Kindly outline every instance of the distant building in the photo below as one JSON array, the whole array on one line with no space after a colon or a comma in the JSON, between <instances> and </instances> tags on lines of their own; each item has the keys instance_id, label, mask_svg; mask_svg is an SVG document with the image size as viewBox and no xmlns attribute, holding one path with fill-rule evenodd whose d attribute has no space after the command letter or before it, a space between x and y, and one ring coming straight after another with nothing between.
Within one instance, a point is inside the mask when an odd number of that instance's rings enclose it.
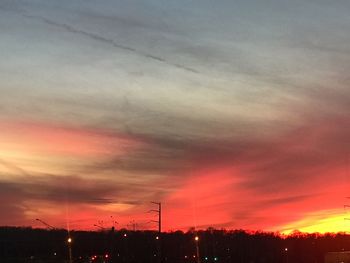
<instances>
[{"instance_id":1,"label":"distant building","mask_svg":"<svg viewBox=\"0 0 350 263\"><path fill-rule=\"evenodd\" d=\"M328 252L325 256L325 263L350 263L350 251L345 251L341 252Z\"/></svg>"}]
</instances>

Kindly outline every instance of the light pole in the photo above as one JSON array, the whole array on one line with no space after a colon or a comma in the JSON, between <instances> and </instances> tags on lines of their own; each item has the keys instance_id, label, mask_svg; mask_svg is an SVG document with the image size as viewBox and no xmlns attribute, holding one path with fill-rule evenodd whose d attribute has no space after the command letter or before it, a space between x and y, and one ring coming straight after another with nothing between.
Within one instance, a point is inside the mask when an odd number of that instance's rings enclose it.
<instances>
[{"instance_id":1,"label":"light pole","mask_svg":"<svg viewBox=\"0 0 350 263\"><path fill-rule=\"evenodd\" d=\"M129 254L128 239L128 234L126 233L125 232L122 236L123 241L124 245L124 253L123 262L128 262L129 260Z\"/></svg>"},{"instance_id":2,"label":"light pole","mask_svg":"<svg viewBox=\"0 0 350 263\"><path fill-rule=\"evenodd\" d=\"M71 246L72 242L72 238L70 236L69 229L67 229L68 235L67 241L68 247L69 259L69 263L72 263L72 250ZM46 226L49 230L56 230L59 228L56 228L42 220L38 218L35 219L35 220L41 223ZM54 253L55 257L57 255L56 252ZM98 225L93 225L96 226Z\"/></svg>"},{"instance_id":3,"label":"light pole","mask_svg":"<svg viewBox=\"0 0 350 263\"><path fill-rule=\"evenodd\" d=\"M69 253L69 263L72 263L72 251L71 246L72 242L72 238L69 236L67 240Z\"/></svg>"},{"instance_id":4,"label":"light pole","mask_svg":"<svg viewBox=\"0 0 350 263\"><path fill-rule=\"evenodd\" d=\"M197 263L200 263L201 262L200 258L199 243L199 237L197 234L195 237L196 251Z\"/></svg>"},{"instance_id":5,"label":"light pole","mask_svg":"<svg viewBox=\"0 0 350 263\"><path fill-rule=\"evenodd\" d=\"M286 263L288 263L289 259L288 258L288 248L287 247L285 248L284 249L286 259Z\"/></svg>"}]
</instances>

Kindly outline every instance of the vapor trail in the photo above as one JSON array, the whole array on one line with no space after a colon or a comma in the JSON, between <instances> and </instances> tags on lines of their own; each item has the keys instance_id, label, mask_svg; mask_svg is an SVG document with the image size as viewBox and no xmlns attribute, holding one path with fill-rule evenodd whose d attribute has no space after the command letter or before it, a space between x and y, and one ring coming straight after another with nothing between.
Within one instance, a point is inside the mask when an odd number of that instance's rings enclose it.
<instances>
[{"instance_id":1,"label":"vapor trail","mask_svg":"<svg viewBox=\"0 0 350 263\"><path fill-rule=\"evenodd\" d=\"M172 66L192 73L199 74L200 72L194 68L188 67L185 65L174 63L169 61L164 58L147 53L145 53L137 49L117 43L115 40L101 36L97 34L79 29L75 28L69 24L59 23L44 17L35 15L31 15L26 13L22 13L23 16L30 19L34 19L39 20L49 25L57 27L62 28L70 32L75 34L79 34L94 40L99 41L112 46L119 49L134 53L145 58L149 59Z\"/></svg>"}]
</instances>

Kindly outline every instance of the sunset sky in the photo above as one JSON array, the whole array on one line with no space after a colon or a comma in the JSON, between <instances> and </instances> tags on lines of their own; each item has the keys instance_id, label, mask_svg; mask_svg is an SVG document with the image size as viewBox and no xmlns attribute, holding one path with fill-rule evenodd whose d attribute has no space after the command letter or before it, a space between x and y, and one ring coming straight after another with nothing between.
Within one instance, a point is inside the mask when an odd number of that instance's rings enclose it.
<instances>
[{"instance_id":1,"label":"sunset sky","mask_svg":"<svg viewBox=\"0 0 350 263\"><path fill-rule=\"evenodd\" d=\"M147 211L158 208L150 201L163 202L163 230L219 228L290 232L296 229L309 232L348 231L350 227L350 209L344 209L344 204L350 204L350 99L350 2L342 0L215 0L1 0L0 8L0 225L46 227L34 219L38 218L54 226L75 229L95 229L94 224L111 227L113 218L120 223L117 228L126 227L134 219L138 229L156 229L155 214Z\"/></svg>"}]
</instances>

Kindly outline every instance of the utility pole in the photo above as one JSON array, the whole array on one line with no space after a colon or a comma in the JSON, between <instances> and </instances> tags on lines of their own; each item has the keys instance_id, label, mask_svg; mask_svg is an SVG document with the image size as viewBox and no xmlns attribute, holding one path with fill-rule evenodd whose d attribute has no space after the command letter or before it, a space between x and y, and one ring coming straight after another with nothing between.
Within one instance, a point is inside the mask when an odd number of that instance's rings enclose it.
<instances>
[{"instance_id":1,"label":"utility pole","mask_svg":"<svg viewBox=\"0 0 350 263\"><path fill-rule=\"evenodd\" d=\"M158 221L151 220L154 222L158 223L158 231L160 235L161 231L161 218L162 220L161 214L162 210L161 212L161 203L159 202L150 202L157 205L158 205L158 209L157 210L155 209L150 210L151 212L155 212L158 213Z\"/></svg>"},{"instance_id":2,"label":"utility pole","mask_svg":"<svg viewBox=\"0 0 350 263\"><path fill-rule=\"evenodd\" d=\"M152 212L158 213L158 220L152 220L152 222L154 222L158 223L158 236L156 238L157 244L158 256L157 254L158 263L161 263L161 225L162 219L161 215L162 211L161 202L150 202L153 204L158 205L158 209L153 209L149 211Z\"/></svg>"},{"instance_id":3,"label":"utility pole","mask_svg":"<svg viewBox=\"0 0 350 263\"><path fill-rule=\"evenodd\" d=\"M131 223L126 226L131 227L131 229L135 232L137 230L137 226L138 224L134 221L136 220L132 220L128 223Z\"/></svg>"}]
</instances>

